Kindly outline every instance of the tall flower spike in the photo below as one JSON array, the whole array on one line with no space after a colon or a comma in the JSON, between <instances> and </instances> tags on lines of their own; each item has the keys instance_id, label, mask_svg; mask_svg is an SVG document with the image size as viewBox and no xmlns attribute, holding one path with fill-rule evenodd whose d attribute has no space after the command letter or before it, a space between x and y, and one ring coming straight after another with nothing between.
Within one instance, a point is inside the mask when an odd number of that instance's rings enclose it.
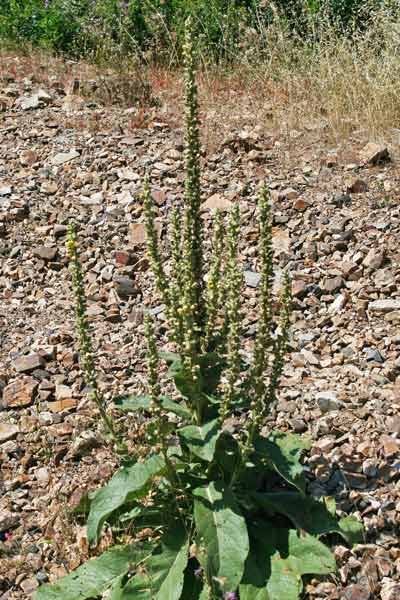
<instances>
[{"instance_id":1,"label":"tall flower spike","mask_svg":"<svg viewBox=\"0 0 400 600\"><path fill-rule=\"evenodd\" d=\"M103 422L111 437L116 445L118 451L122 454L126 454L126 448L116 432L113 420L106 412L104 399L98 387L97 376L94 361L94 353L91 340L89 326L86 316L86 299L83 278L83 274L79 254L79 248L77 240L76 226L71 222L68 227L68 233L66 246L67 250L67 254L70 260L70 268L72 279L72 286L75 302L75 314L76 326L79 338L80 356L81 365L86 383L91 389L91 397L95 403L98 409Z\"/></svg>"},{"instance_id":2,"label":"tall flower spike","mask_svg":"<svg viewBox=\"0 0 400 600\"><path fill-rule=\"evenodd\" d=\"M185 167L186 171L185 190L185 220L184 233L185 241L190 250L190 255L193 296L193 301L196 306L194 313L196 324L199 330L203 329L205 313L203 294L203 224L200 215L201 196L200 181L200 155L201 151L199 127L199 114L197 92L195 62L192 35L192 23L190 17L186 22L185 42L183 48L184 61L185 109Z\"/></svg>"},{"instance_id":3,"label":"tall flower spike","mask_svg":"<svg viewBox=\"0 0 400 600\"><path fill-rule=\"evenodd\" d=\"M269 196L265 184L261 188L259 196L259 229L260 233L259 244L259 257L261 265L260 293L259 298L260 308L259 313L257 333L255 342L253 364L250 373L250 383L252 395L256 398L264 398L265 394L264 374L268 366L269 356L269 352L271 344L272 309L271 304L271 292L273 280L273 259L272 232L270 211Z\"/></svg>"},{"instance_id":4,"label":"tall flower spike","mask_svg":"<svg viewBox=\"0 0 400 600\"><path fill-rule=\"evenodd\" d=\"M216 328L218 313L222 306L223 291L222 276L222 259L224 251L224 226L222 213L217 210L214 221L213 250L213 258L207 281L207 288L206 305L207 311L205 333L203 344L203 351L207 351L208 347Z\"/></svg>"},{"instance_id":5,"label":"tall flower spike","mask_svg":"<svg viewBox=\"0 0 400 600\"><path fill-rule=\"evenodd\" d=\"M236 387L238 383L240 375L241 359L240 355L241 333L241 292L243 285L243 275L238 260L238 247L240 231L240 209L237 203L232 211L228 229L228 235L227 239L228 247L227 298L227 360L228 368L226 372L226 381L223 400L221 405L220 416L222 423L228 415L236 394Z\"/></svg>"},{"instance_id":6,"label":"tall flower spike","mask_svg":"<svg viewBox=\"0 0 400 600\"><path fill-rule=\"evenodd\" d=\"M276 396L276 392L283 369L284 365L284 355L286 353L289 337L291 306L292 295L291 294L291 281L288 272L285 272L284 285L281 297L280 326L279 327L280 330L274 344L274 356L268 389L265 400L265 409L275 402Z\"/></svg>"},{"instance_id":7,"label":"tall flower spike","mask_svg":"<svg viewBox=\"0 0 400 600\"><path fill-rule=\"evenodd\" d=\"M168 306L169 302L168 293L168 286L161 258L159 247L157 231L155 225L155 216L154 201L151 195L148 177L146 177L144 182L143 201L143 206L145 218L145 227L148 251L152 270L155 277L157 288L162 297L164 303Z\"/></svg>"},{"instance_id":8,"label":"tall flower spike","mask_svg":"<svg viewBox=\"0 0 400 600\"><path fill-rule=\"evenodd\" d=\"M182 355L185 372L188 382L192 388L192 392L191 397L193 401L198 424L202 422L202 410L200 404L199 377L200 368L198 362L200 347L200 332L199 327L196 321L196 316L197 304L196 306L193 290L193 273L191 269L190 253L191 253L190 245L186 237L183 239L182 254L182 305L179 309L179 314L182 324Z\"/></svg>"},{"instance_id":9,"label":"tall flower spike","mask_svg":"<svg viewBox=\"0 0 400 600\"><path fill-rule=\"evenodd\" d=\"M153 327L150 316L146 314L144 322L145 335L147 343L147 356L148 378L151 400L151 406L154 416L160 417L161 407L160 396L161 390L159 382L159 359Z\"/></svg>"},{"instance_id":10,"label":"tall flower spike","mask_svg":"<svg viewBox=\"0 0 400 600\"><path fill-rule=\"evenodd\" d=\"M182 246L181 248L182 234L182 227L180 211L176 208L171 212L170 225L171 261L171 267L169 289L169 308L168 319L170 327L169 331L172 341L176 343L180 349L182 347L183 339L181 301L183 276L182 278L181 260Z\"/></svg>"}]
</instances>

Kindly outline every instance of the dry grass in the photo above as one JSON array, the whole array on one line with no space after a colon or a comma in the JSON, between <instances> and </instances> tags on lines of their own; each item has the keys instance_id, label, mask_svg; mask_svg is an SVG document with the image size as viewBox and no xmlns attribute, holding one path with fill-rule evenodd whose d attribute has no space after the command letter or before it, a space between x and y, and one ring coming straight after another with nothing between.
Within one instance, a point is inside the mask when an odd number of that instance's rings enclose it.
<instances>
[{"instance_id":1,"label":"dry grass","mask_svg":"<svg viewBox=\"0 0 400 600\"><path fill-rule=\"evenodd\" d=\"M279 25L270 27L261 37L248 39L244 36L239 57L228 66L204 68L199 79L205 141L210 150L218 147L221 141L232 129L257 127L264 132L290 137L296 131L316 131L334 144L358 132L371 139L392 137L400 126L400 22L382 13L376 15L373 26L368 32L349 38L338 36L332 28L323 25L318 33L318 45L313 48L293 39ZM156 95L161 98L165 113L176 111L179 94L179 74L160 74L160 70L149 69L149 80Z\"/></svg>"},{"instance_id":2,"label":"dry grass","mask_svg":"<svg viewBox=\"0 0 400 600\"><path fill-rule=\"evenodd\" d=\"M375 17L373 27L367 33L351 39L340 37L329 27L320 27L318 44L314 49L293 39L277 24L255 37L254 32L244 32L237 57L229 66L203 67L199 82L205 142L209 150L213 150L232 129L258 126L263 130L290 136L293 131L318 130L334 141L345 139L356 131L362 130L366 136L375 139L387 136L400 126L400 24L383 13ZM181 76L178 70L172 70L152 64L140 65L132 58L106 68L54 58L42 52L35 52L28 55L2 54L0 77L13 77L18 80L28 76L35 84L52 87L57 86L95 101L104 106L137 107L137 111L122 119L122 126L128 131L148 126L155 117L175 127L180 125Z\"/></svg>"}]
</instances>

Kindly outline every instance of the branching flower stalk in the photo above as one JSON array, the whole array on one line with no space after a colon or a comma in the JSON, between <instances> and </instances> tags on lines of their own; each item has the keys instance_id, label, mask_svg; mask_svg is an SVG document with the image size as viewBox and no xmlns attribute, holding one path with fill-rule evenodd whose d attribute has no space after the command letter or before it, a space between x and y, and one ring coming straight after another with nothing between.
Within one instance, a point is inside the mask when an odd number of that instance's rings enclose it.
<instances>
[{"instance_id":1,"label":"branching flower stalk","mask_svg":"<svg viewBox=\"0 0 400 600\"><path fill-rule=\"evenodd\" d=\"M227 304L226 311L227 333L227 360L226 383L224 387L224 394L220 409L220 418L222 422L226 419L229 413L236 394L236 387L239 381L241 365L240 349L241 343L241 292L243 285L243 275L238 260L238 248L240 232L240 209L237 203L232 211L229 224L227 240L228 250L227 281Z\"/></svg>"},{"instance_id":2,"label":"branching flower stalk","mask_svg":"<svg viewBox=\"0 0 400 600\"><path fill-rule=\"evenodd\" d=\"M75 225L71 223L68 228L68 236L66 246L67 250L67 254L70 260L70 268L72 279L72 286L75 302L75 314L76 326L79 338L80 356L80 360L86 384L91 388L90 398L95 402L102 420L107 430L116 446L118 453L125 455L127 450L126 446L117 433L115 427L113 419L108 415L106 411L104 398L99 389L94 361L94 353L91 340L89 326L86 315L86 300L82 269L79 254L79 248L77 240L77 234Z\"/></svg>"},{"instance_id":3,"label":"branching flower stalk","mask_svg":"<svg viewBox=\"0 0 400 600\"><path fill-rule=\"evenodd\" d=\"M286 351L290 321L291 284L289 276L286 272L281 301L280 332L274 341L271 336L273 316L272 309L273 261L272 230L269 199L266 187L262 186L259 197L259 221L260 225L259 252L261 267L260 294L260 306L257 332L251 369L245 388L250 397L250 415L245 433L245 439L242 451L242 460L234 478L236 478L251 454L255 437L259 434L265 418L275 398L275 394L284 365L284 355ZM265 384L265 376L269 366L270 368L269 384Z\"/></svg>"}]
</instances>

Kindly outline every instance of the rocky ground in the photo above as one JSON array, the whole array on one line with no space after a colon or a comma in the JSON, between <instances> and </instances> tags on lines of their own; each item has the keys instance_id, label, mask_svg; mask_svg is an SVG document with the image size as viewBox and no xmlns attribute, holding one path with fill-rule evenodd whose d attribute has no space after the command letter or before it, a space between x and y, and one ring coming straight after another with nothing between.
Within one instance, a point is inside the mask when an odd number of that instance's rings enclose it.
<instances>
[{"instance_id":1,"label":"rocky ground","mask_svg":"<svg viewBox=\"0 0 400 600\"><path fill-rule=\"evenodd\" d=\"M40 582L52 581L79 565L88 554L84 526L71 514L83 493L108 479L117 462L104 443L93 407L88 402L78 367L69 272L65 252L66 225L71 218L79 224L89 300L88 314L94 328L101 382L108 396L144 388L142 319L148 309L160 321L160 340L163 344L163 308L153 291L145 251L140 193L145 172L150 173L159 215L160 236L164 240L167 214L172 204L181 201L183 185L182 134L163 104L149 110L149 119L135 109L105 108L68 90L56 79L42 90L33 78L20 79L4 72L0 87L0 407L0 600L29 598ZM399 131L389 131L384 144L368 139L362 130L335 146L328 140L323 120L298 131L254 126L254 114L243 105L237 125L215 126L213 150L203 158L204 221L209 228L214 207L228 211L232 203L240 202L243 219L242 257L245 273L245 325L249 346L256 323L255 303L258 285L255 218L257 185L266 180L271 190L274 213L274 239L277 267L276 290L280 284L279 270L288 265L293 277L294 308L291 345L277 409L271 419L278 427L310 434L314 442L307 461L312 494L335 496L340 511L357 515L365 523L366 541L350 550L340 545L335 549L340 569L335 577L308 582L306 598L338 600L400 599L400 290L400 276ZM141 443L142 424L126 416L119 424L129 431L132 443Z\"/></svg>"}]
</instances>

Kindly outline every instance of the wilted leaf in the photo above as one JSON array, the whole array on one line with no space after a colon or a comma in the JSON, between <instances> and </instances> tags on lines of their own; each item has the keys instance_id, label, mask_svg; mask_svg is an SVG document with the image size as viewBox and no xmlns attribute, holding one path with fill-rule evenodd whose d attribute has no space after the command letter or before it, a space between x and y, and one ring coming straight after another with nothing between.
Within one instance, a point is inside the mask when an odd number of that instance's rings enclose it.
<instances>
[{"instance_id":1,"label":"wilted leaf","mask_svg":"<svg viewBox=\"0 0 400 600\"><path fill-rule=\"evenodd\" d=\"M204 547L206 555L205 561L202 565L210 579L221 581L221 587L226 591L231 591L237 589L243 574L245 561L249 550L249 543L246 523L241 513L231 490L220 481L210 483L207 487L197 488L194 492L195 499L194 510L195 523L198 537L198 545Z\"/></svg>"},{"instance_id":2,"label":"wilted leaf","mask_svg":"<svg viewBox=\"0 0 400 600\"><path fill-rule=\"evenodd\" d=\"M147 492L149 484L152 478L161 472L165 465L163 458L155 454L143 463L135 463L134 465L122 467L112 478L106 485L97 492L91 501L90 509L87 524L88 540L91 545L97 544L101 528L106 519L115 511L127 503L143 495Z\"/></svg>"}]
</instances>

